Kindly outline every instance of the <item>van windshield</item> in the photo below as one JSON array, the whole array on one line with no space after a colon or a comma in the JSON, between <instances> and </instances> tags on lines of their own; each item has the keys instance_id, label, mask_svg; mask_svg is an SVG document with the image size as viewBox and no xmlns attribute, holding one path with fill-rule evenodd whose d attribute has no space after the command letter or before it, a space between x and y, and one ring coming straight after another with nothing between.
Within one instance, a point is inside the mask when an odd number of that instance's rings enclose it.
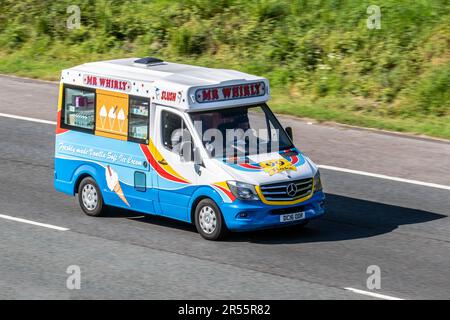
<instances>
[{"instance_id":1,"label":"van windshield","mask_svg":"<svg viewBox=\"0 0 450 320\"><path fill-rule=\"evenodd\" d=\"M289 138L280 124L266 104L258 105L237 107L215 110L190 113L191 119L210 157L219 158L237 158L266 153L271 152L276 152L292 148L294 148Z\"/></svg>"}]
</instances>

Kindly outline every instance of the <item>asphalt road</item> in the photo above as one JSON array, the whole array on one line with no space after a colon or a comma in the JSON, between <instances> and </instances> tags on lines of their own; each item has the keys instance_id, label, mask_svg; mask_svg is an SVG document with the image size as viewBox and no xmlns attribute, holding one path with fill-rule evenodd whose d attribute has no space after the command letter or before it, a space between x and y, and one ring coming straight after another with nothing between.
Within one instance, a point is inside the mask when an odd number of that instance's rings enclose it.
<instances>
[{"instance_id":1,"label":"asphalt road","mask_svg":"<svg viewBox=\"0 0 450 320\"><path fill-rule=\"evenodd\" d=\"M450 299L450 191L441 189L322 169L323 180L328 199L328 215L313 222L304 229L293 228L234 234L225 242L209 242L202 239L192 226L159 217L147 217L128 211L114 210L105 218L86 217L79 208L76 199L56 192L53 188L54 125L0 117L0 214L68 228L70 231L60 231L0 218L0 299L158 299L362 299L371 298L343 289L348 287L370 291L366 286L368 265L378 265L381 270L381 289L372 292L407 299ZM331 126L309 125L304 121L283 117L282 123L293 126L298 146L317 163L441 184L450 185L450 144ZM56 84L0 77L0 112L54 121L57 93ZM66 288L67 269L71 264L81 267L81 290L70 290Z\"/></svg>"}]
</instances>

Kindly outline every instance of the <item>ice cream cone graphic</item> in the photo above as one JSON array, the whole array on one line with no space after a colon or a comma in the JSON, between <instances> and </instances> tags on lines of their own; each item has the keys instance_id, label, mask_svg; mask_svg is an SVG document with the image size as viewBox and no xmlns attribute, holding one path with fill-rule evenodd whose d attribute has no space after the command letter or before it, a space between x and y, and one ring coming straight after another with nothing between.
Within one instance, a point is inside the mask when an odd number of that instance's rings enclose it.
<instances>
[{"instance_id":1,"label":"ice cream cone graphic","mask_svg":"<svg viewBox=\"0 0 450 320\"><path fill-rule=\"evenodd\" d=\"M129 208L130 206L128 202L125 197L119 182L118 181L114 187L114 191Z\"/></svg>"},{"instance_id":2,"label":"ice cream cone graphic","mask_svg":"<svg viewBox=\"0 0 450 320\"><path fill-rule=\"evenodd\" d=\"M116 112L115 112L117 108L117 107L112 106L109 111L108 116L110 127L111 130L113 130L114 123L116 119Z\"/></svg>"},{"instance_id":3,"label":"ice cream cone graphic","mask_svg":"<svg viewBox=\"0 0 450 320\"><path fill-rule=\"evenodd\" d=\"M125 121L125 115L122 108L121 110L120 108L120 110L117 117L119 125L119 129L121 133L122 132L124 123Z\"/></svg>"},{"instance_id":4,"label":"ice cream cone graphic","mask_svg":"<svg viewBox=\"0 0 450 320\"><path fill-rule=\"evenodd\" d=\"M111 191L114 191L125 204L129 207L131 207L130 206L126 198L120 185L120 184L117 173L108 165L107 167L106 174L106 179L108 187Z\"/></svg>"},{"instance_id":5,"label":"ice cream cone graphic","mask_svg":"<svg viewBox=\"0 0 450 320\"><path fill-rule=\"evenodd\" d=\"M100 110L99 117L100 115L101 127L104 128L105 126L105 122L107 117L107 113L105 105L103 105Z\"/></svg>"}]
</instances>

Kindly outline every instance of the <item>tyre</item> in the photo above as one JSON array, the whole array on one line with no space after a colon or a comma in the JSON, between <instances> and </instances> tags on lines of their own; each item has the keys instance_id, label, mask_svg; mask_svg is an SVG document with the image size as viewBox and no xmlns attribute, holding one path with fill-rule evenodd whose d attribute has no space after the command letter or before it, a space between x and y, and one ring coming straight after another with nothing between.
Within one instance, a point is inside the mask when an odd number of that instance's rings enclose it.
<instances>
[{"instance_id":1,"label":"tyre","mask_svg":"<svg viewBox=\"0 0 450 320\"><path fill-rule=\"evenodd\" d=\"M90 216L94 216L96 217L101 216L104 212L104 206L102 197L100 189L94 179L90 177L86 177L80 182L78 190L78 198L80 206L84 213Z\"/></svg>"},{"instance_id":2,"label":"tyre","mask_svg":"<svg viewBox=\"0 0 450 320\"><path fill-rule=\"evenodd\" d=\"M198 204L195 210L195 225L199 234L204 238L208 240L219 240L224 238L228 234L228 230L225 224L223 217L219 208L213 200L209 199L202 199Z\"/></svg>"}]
</instances>

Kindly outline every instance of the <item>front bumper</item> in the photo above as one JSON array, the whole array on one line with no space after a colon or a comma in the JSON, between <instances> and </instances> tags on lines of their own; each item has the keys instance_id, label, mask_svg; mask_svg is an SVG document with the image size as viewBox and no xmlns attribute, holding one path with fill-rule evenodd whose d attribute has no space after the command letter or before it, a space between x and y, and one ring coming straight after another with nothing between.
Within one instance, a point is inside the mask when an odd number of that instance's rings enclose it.
<instances>
[{"instance_id":1,"label":"front bumper","mask_svg":"<svg viewBox=\"0 0 450 320\"><path fill-rule=\"evenodd\" d=\"M323 192L317 192L309 199L303 202L293 205L271 205L265 204L261 201L243 201L237 200L232 203L223 204L221 208L227 227L233 231L246 231L285 226L299 224L303 223L308 220L316 218L324 214L325 212L324 204L325 196ZM306 214L304 219L291 222L280 222L280 215L290 213L298 212L303 210Z\"/></svg>"}]
</instances>

